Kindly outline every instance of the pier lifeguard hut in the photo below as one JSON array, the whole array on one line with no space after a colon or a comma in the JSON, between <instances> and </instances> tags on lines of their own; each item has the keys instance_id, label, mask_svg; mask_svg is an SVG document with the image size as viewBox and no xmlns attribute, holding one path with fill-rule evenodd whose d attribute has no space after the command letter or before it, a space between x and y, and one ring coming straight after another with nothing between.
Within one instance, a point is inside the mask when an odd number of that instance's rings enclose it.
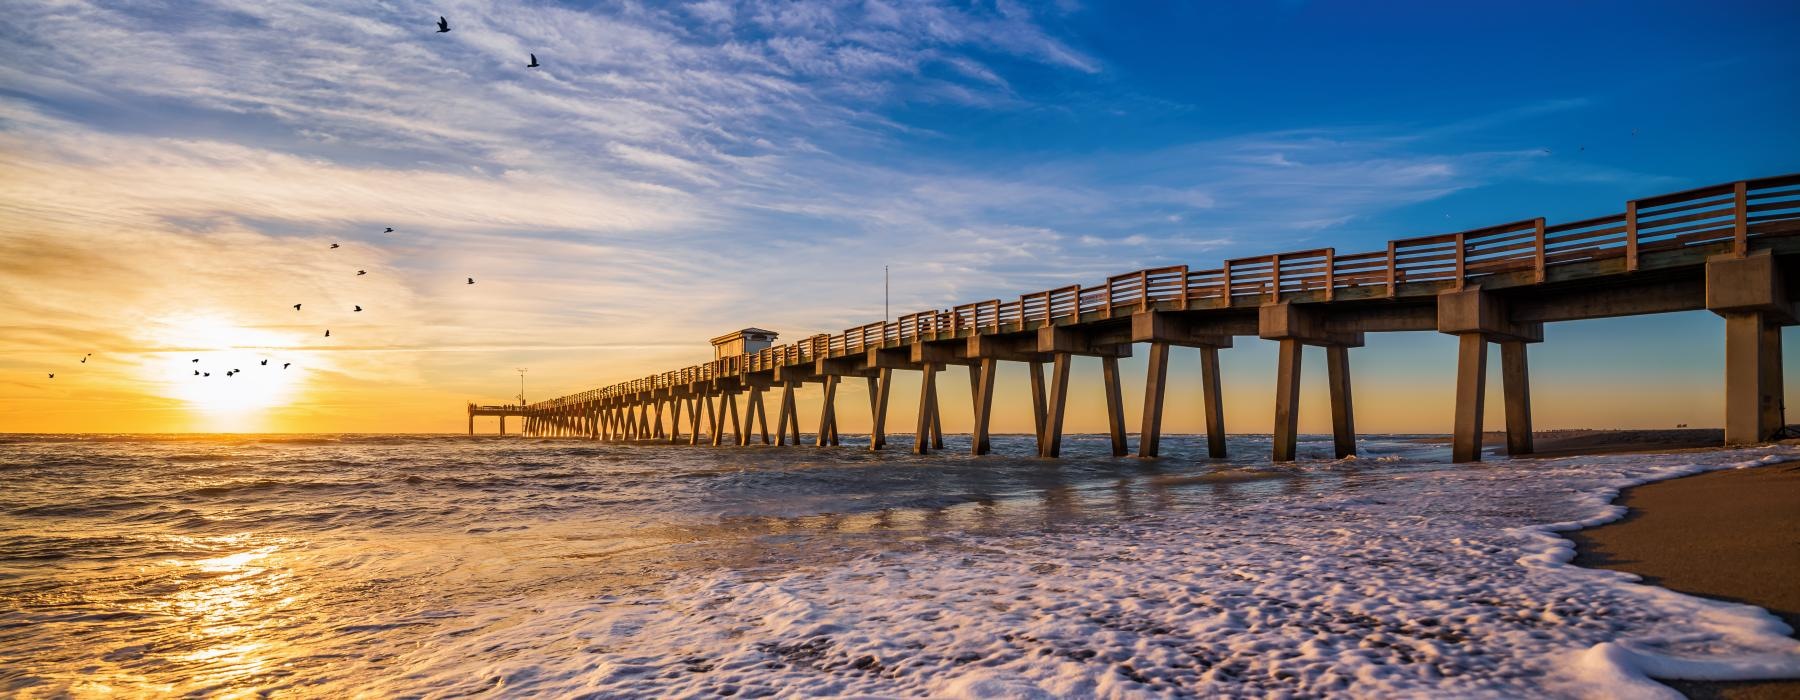
<instances>
[{"instance_id":1,"label":"pier lifeguard hut","mask_svg":"<svg viewBox=\"0 0 1800 700\"><path fill-rule=\"evenodd\" d=\"M754 353L770 347L778 336L777 332L750 327L712 338L711 342L715 351L715 360L735 356Z\"/></svg>"}]
</instances>

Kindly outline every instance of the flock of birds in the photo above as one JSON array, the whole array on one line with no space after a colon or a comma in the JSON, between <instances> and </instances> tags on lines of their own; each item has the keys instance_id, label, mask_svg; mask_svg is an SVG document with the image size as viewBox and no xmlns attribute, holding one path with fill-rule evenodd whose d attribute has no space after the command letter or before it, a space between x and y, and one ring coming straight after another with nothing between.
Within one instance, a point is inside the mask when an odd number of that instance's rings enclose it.
<instances>
[{"instance_id":1,"label":"flock of birds","mask_svg":"<svg viewBox=\"0 0 1800 700\"><path fill-rule=\"evenodd\" d=\"M447 18L439 16L436 33L446 33L452 31ZM534 53L529 53L530 62L525 67L538 69L541 65ZM204 378L210 377L212 373L195 367L192 375ZM241 369L234 368L223 373L224 377L230 377L242 372ZM92 356L92 353L87 353L78 362L85 365ZM292 308L297 312L302 311L303 303L295 303ZM384 227L384 234L395 234L395 229L391 227ZM353 313L363 312L363 308L358 304L353 306ZM292 362L283 362L280 367L285 370L292 366ZM260 359L260 366L269 366L270 359ZM339 249L341 244L333 242L329 245L329 249ZM358 269L355 276L363 276L367 274L366 270ZM466 285L472 285L476 282L471 276L466 279ZM331 331L325 328L323 336L327 338L331 337ZM194 358L190 362L196 364L201 362L201 358ZM55 379L56 373L48 373L48 379Z\"/></svg>"}]
</instances>

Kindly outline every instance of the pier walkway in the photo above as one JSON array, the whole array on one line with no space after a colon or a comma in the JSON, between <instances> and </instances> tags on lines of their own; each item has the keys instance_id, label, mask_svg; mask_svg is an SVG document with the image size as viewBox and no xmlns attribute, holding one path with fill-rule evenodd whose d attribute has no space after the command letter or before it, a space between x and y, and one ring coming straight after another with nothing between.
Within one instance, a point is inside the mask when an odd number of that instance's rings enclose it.
<instances>
[{"instance_id":1,"label":"pier walkway","mask_svg":"<svg viewBox=\"0 0 1800 700\"><path fill-rule=\"evenodd\" d=\"M874 422L869 449L884 447L893 371L922 372L915 452L943 448L936 387L938 373L952 365L968 366L974 401L973 452L986 454L998 362L1028 362L1039 456L1057 457L1060 449L1072 356L1101 358L1113 454L1129 453L1117 359L1147 344L1148 372L1137 455L1157 456L1170 346L1199 347L1202 359L1201 395L1211 455L1225 456L1218 353L1242 336L1278 342L1273 459L1295 458L1301 355L1308 345L1325 348L1336 453L1342 457L1355 453L1349 354L1372 332L1440 332L1459 337L1452 453L1459 462L1480 460L1488 346L1499 345L1509 455L1532 452L1527 347L1542 340L1545 323L1708 309L1725 318L1725 442L1730 445L1765 441L1783 426L1780 327L1799 323L1786 278L1800 273L1800 174L1728 183L1634 200L1620 213L1561 224L1533 218L1478 229L1390 241L1384 250L1346 254L1324 248L1226 260L1217 268L1164 267L1125 273L1093 286L1071 286L911 314L519 407L470 406L470 431L476 415L519 415L526 435L711 444L770 444L765 394L779 391L775 445L802 442L794 391L804 383L822 384L824 401L813 445L837 445L835 389L842 378L866 378Z\"/></svg>"}]
</instances>

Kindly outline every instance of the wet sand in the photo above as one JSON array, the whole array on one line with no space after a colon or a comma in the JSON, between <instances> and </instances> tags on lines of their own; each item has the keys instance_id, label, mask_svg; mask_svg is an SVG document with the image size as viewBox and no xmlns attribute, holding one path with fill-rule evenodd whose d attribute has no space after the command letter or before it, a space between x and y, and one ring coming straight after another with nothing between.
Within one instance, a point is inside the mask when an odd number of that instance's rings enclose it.
<instances>
[{"instance_id":1,"label":"wet sand","mask_svg":"<svg viewBox=\"0 0 1800 700\"><path fill-rule=\"evenodd\" d=\"M1643 576L1646 583L1705 597L1753 604L1767 609L1800 631L1800 524L1800 463L1786 463L1754 468L1720 471L1650 484L1625 491L1618 502L1631 510L1621 521L1568 535L1579 545L1576 565L1625 571ZM1668 683L1692 698L1800 698L1800 680L1730 683L1672 681Z\"/></svg>"}]
</instances>

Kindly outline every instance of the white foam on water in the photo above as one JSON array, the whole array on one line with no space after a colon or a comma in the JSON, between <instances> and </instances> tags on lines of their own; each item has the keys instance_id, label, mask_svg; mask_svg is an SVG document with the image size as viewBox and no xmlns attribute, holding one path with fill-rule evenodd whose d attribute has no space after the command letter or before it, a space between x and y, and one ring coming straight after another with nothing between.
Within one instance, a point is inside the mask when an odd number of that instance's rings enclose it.
<instances>
[{"instance_id":1,"label":"white foam on water","mask_svg":"<svg viewBox=\"0 0 1800 700\"><path fill-rule=\"evenodd\" d=\"M484 604L463 629L390 659L383 678L349 675L344 691L448 693L483 691L614 697L911 696L987 698L1227 696L1500 697L1680 697L1651 677L1715 680L1800 677L1800 647L1781 621L1759 608L1697 598L1638 583L1630 574L1571 566L1573 545L1556 533L1612 521L1625 510L1609 503L1621 488L1682 475L1800 457L1791 446L1700 453L1573 458L1403 469L1375 460L1331 466L1345 471L1341 485L1230 499L1208 506L998 536L952 534L927 549L884 553L759 581L732 572L682 577L651 596Z\"/></svg>"}]
</instances>

